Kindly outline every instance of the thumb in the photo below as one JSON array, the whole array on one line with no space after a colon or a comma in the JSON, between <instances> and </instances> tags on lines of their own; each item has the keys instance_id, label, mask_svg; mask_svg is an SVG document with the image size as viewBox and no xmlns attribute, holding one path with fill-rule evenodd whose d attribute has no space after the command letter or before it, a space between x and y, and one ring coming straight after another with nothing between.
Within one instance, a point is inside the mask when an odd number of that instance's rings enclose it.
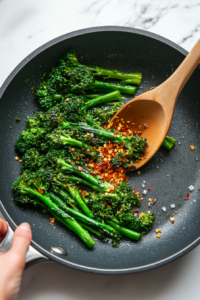
<instances>
[{"instance_id":1,"label":"thumb","mask_svg":"<svg viewBox=\"0 0 200 300\"><path fill-rule=\"evenodd\" d=\"M27 252L32 238L32 234L30 225L27 223L23 223L19 226L18 226L14 233L14 235L12 243L11 252L14 252L20 256L25 258Z\"/></svg>"}]
</instances>

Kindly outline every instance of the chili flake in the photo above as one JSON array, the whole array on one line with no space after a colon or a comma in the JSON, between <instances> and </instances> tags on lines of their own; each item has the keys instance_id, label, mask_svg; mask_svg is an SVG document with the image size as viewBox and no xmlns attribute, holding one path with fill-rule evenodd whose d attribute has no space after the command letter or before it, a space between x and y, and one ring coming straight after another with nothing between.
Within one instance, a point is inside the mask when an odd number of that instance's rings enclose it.
<instances>
[{"instance_id":1,"label":"chili flake","mask_svg":"<svg viewBox=\"0 0 200 300\"><path fill-rule=\"evenodd\" d=\"M194 150L195 148L192 144L190 147L191 150Z\"/></svg>"},{"instance_id":2,"label":"chili flake","mask_svg":"<svg viewBox=\"0 0 200 300\"><path fill-rule=\"evenodd\" d=\"M170 220L173 225L175 222L174 218L172 217L170 217Z\"/></svg>"},{"instance_id":3,"label":"chili flake","mask_svg":"<svg viewBox=\"0 0 200 300\"><path fill-rule=\"evenodd\" d=\"M152 189L149 185L148 190L150 191Z\"/></svg>"},{"instance_id":4,"label":"chili flake","mask_svg":"<svg viewBox=\"0 0 200 300\"><path fill-rule=\"evenodd\" d=\"M42 189L38 189L38 191L40 194L44 194L44 191Z\"/></svg>"},{"instance_id":5,"label":"chili flake","mask_svg":"<svg viewBox=\"0 0 200 300\"><path fill-rule=\"evenodd\" d=\"M51 223L54 223L55 221L55 217L51 217L49 218Z\"/></svg>"},{"instance_id":6,"label":"chili flake","mask_svg":"<svg viewBox=\"0 0 200 300\"><path fill-rule=\"evenodd\" d=\"M190 198L190 197L189 193L186 193L186 197L185 200L189 200Z\"/></svg>"}]
</instances>

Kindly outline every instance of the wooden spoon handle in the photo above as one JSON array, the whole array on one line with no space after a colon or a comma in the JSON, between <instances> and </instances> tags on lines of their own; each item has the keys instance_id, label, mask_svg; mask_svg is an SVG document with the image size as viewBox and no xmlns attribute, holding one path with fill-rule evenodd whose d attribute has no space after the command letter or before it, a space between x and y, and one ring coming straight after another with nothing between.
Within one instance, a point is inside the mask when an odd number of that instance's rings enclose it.
<instances>
[{"instance_id":1,"label":"wooden spoon handle","mask_svg":"<svg viewBox=\"0 0 200 300\"><path fill-rule=\"evenodd\" d=\"M159 91L157 101L161 103L161 104L165 106L166 101L168 97L168 99L172 99L176 102L177 99L181 91L188 80L198 65L200 61L200 39L199 39L188 55L186 57L174 73L162 84L158 87ZM173 105L172 102L171 105Z\"/></svg>"}]
</instances>

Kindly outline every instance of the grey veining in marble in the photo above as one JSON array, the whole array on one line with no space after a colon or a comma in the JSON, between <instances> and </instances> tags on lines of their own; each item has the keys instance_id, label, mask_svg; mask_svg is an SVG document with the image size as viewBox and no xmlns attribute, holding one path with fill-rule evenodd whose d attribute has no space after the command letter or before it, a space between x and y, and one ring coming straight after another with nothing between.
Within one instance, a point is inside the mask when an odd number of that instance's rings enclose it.
<instances>
[{"instance_id":1,"label":"grey veining in marble","mask_svg":"<svg viewBox=\"0 0 200 300\"><path fill-rule=\"evenodd\" d=\"M58 1L38 0L33 1L27 0L2 0L0 4L0 52L1 62L0 85L19 62L32 51L46 42L58 36L74 30L88 27L106 25L115 25L135 27L151 31L167 38L190 50L200 34L200 0L173 0L152 0L142 0L138 1L134 0L78 0L74 1L70 0L56 0Z\"/></svg>"}]
</instances>

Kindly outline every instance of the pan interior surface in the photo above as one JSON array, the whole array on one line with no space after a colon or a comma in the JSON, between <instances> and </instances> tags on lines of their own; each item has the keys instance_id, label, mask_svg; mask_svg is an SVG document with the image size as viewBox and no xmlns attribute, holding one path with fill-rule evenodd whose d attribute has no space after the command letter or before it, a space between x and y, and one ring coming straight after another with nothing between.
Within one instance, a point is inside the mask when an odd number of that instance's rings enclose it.
<instances>
[{"instance_id":1,"label":"pan interior surface","mask_svg":"<svg viewBox=\"0 0 200 300\"><path fill-rule=\"evenodd\" d=\"M94 237L96 243L93 249L89 250L73 233L57 222L51 224L49 220L50 215L35 207L26 206L20 207L16 206L13 200L12 184L19 177L20 163L15 161L15 156L19 156L14 147L15 142L21 130L25 128L26 116L33 117L33 111L41 110L31 90L32 87L36 88L44 72L49 72L57 63L59 58L68 50L73 48L78 50L80 61L84 64L129 72L133 71L142 72L143 76L142 83L136 95L143 93L147 89L154 88L167 79L179 65L184 58L184 55L172 47L160 41L150 37L129 32L111 31L100 32L88 33L62 40L43 50L27 63L17 74L9 84L0 101L0 167L0 198L8 213L17 225L25 221L30 222L33 233L33 241L44 249L49 252L52 246L61 247L68 252L68 256L57 256L57 260L65 264L71 263L90 268L106 270L110 269L115 270L138 268L164 260L180 251L199 238L200 229L200 193L198 189L200 185L200 173L199 169L200 161L200 146L199 129L200 107L199 101L200 89L200 72L198 68L189 80L178 99L173 120L169 134L177 140L176 146L169 152L162 147L145 166L140 169L141 175L136 172L130 173L130 185L142 194L143 190L142 183L146 181L145 190L149 185L152 189L144 197L140 211L152 210L156 216L156 222L152 230L137 243L123 238L119 248L112 248L111 240L103 244ZM191 184L196 188L190 194L190 200L184 200ZM156 199L157 203L148 209L148 198ZM161 239L156 238L155 228L162 229ZM171 224L169 217L175 216L175 224ZM196 150L190 151L190 145L194 145ZM133 97L124 95L128 101ZM15 119L20 117L21 121L16 123ZM170 204L175 204L175 208L171 209ZM26 79L30 79L29 83L25 85ZM161 209L166 206L166 213ZM175 209L179 213L174 213Z\"/></svg>"}]
</instances>

